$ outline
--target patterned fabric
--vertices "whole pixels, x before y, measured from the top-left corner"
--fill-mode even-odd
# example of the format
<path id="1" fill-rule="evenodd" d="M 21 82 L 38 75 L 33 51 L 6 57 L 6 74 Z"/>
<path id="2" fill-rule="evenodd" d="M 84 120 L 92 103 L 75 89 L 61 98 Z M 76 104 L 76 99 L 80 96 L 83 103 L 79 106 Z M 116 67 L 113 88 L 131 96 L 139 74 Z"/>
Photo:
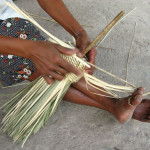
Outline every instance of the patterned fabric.
<path id="1" fill-rule="evenodd" d="M 0 54 L 0 80 L 4 86 L 8 86 L 14 84 L 14 83 L 18 83 L 24 80 L 28 79 L 29 76 L 34 72 L 36 68 L 32 61 L 31 61 L 28 59 L 21 57 L 13 55 L 6 55 Z M 41 40 L 45 40 L 36 29 L 30 22 L 24 19 L 14 18 L 10 18 L 1 22 L 0 27 L 0 35 L 4 35 L 5 36 L 18 38 L 22 39 L 35 40 L 33 41 Z"/>

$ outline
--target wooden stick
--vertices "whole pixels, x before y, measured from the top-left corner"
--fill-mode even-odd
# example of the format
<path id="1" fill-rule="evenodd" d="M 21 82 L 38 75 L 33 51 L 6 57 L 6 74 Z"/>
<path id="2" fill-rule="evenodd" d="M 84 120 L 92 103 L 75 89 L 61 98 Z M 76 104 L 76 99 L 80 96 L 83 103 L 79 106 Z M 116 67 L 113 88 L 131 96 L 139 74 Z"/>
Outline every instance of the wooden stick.
<path id="1" fill-rule="evenodd" d="M 98 41 L 108 33 L 111 29 L 112 27 L 113 29 L 113 27 L 122 17 L 125 13 L 123 12 L 125 11 L 121 11 L 110 23 L 111 24 L 107 25 L 107 27 L 97 36 L 89 46 L 85 49 L 84 54 L 86 54 L 95 46 Z"/>

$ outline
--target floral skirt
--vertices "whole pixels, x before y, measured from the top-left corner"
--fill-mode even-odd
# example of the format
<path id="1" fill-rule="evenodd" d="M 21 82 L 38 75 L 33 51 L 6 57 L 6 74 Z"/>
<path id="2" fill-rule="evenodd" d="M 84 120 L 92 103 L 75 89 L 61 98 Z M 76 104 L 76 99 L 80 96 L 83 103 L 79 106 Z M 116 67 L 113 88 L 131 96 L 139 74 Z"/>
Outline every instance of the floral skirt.
<path id="1" fill-rule="evenodd" d="M 1 83 L 5 86 L 9 86 L 13 84 L 18 83 L 29 78 L 29 77 L 36 69 L 36 68 L 34 64 L 31 60 L 18 56 L 12 55 L 8 55 L 0 54 L 0 79 Z M 24 19 L 16 18 L 10 18 L 3 21 L 0 21 L 0 35 L 4 35 L 5 36 L 18 38 L 22 39 L 35 40 L 33 41 L 41 40 L 45 40 L 44 37 L 41 36 L 39 32 L 33 25 L 33 24 L 28 21 Z"/>

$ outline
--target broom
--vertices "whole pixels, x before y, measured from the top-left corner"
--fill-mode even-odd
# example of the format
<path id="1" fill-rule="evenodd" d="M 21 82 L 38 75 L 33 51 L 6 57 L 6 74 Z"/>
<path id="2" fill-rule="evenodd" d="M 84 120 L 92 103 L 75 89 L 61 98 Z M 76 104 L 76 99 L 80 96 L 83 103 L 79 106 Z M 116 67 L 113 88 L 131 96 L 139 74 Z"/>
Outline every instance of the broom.
<path id="1" fill-rule="evenodd" d="M 21 141 L 23 146 L 31 134 L 33 133 L 35 134 L 40 128 L 44 126 L 47 120 L 53 115 L 56 110 L 59 103 L 60 103 L 71 84 L 79 81 L 81 77 L 77 76 L 72 73 L 68 73 L 62 81 L 56 81 L 49 85 L 46 82 L 42 77 L 37 78 L 36 80 L 32 82 L 26 87 L 19 92 L 8 102 L 4 104 L 3 109 L 6 114 L 2 121 L 3 125 L 2 127 L 3 131 L 8 133 L 9 136 L 13 137 L 14 141 Z M 115 98 L 119 98 L 119 96 L 112 91 L 124 92 L 127 93 L 132 92 L 137 88 L 130 83 L 100 68 L 95 66 L 95 67 L 109 75 L 119 80 L 128 84 L 129 86 L 112 85 L 100 80 L 93 76 L 88 74 L 84 71 L 85 66 L 90 67 L 91 64 L 87 62 L 84 58 L 79 58 L 75 55 L 71 56 L 61 55 L 63 58 L 78 68 L 83 71 L 83 76 L 87 84 L 107 94 L 101 96 L 105 96 Z M 8 3 L 7 1 L 7 5 L 11 7 L 21 14 L 27 19 L 46 33 L 50 37 L 49 41 L 56 43 L 68 48 L 73 48 L 73 47 L 63 42 L 52 35 L 47 31 L 40 26 L 34 19 L 27 15 L 17 7 L 13 4 Z M 120 12 L 115 18 L 102 32 L 85 50 L 85 54 L 96 44 L 98 40 L 105 36 L 108 32 L 117 22 L 124 14 L 124 12 Z"/>

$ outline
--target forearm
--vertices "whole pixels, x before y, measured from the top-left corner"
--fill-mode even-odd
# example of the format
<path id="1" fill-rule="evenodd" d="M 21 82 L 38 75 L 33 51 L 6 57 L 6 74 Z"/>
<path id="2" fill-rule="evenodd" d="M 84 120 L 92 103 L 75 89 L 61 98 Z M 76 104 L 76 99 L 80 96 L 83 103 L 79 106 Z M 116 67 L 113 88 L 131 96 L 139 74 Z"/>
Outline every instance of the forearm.
<path id="1" fill-rule="evenodd" d="M 0 54 L 4 54 L 15 55 L 27 58 L 29 58 L 30 52 L 29 46 L 30 47 L 32 48 L 34 44 L 34 42 L 27 40 L 23 40 L 15 38 L 12 38 L 0 35 Z"/>
<path id="2" fill-rule="evenodd" d="M 39 3 L 42 8 L 54 19 L 61 25 L 72 35 L 76 38 L 81 32 L 85 32 L 83 28 L 81 26 L 71 14 L 67 8 L 66 7 L 62 0 L 38 0 Z"/>

